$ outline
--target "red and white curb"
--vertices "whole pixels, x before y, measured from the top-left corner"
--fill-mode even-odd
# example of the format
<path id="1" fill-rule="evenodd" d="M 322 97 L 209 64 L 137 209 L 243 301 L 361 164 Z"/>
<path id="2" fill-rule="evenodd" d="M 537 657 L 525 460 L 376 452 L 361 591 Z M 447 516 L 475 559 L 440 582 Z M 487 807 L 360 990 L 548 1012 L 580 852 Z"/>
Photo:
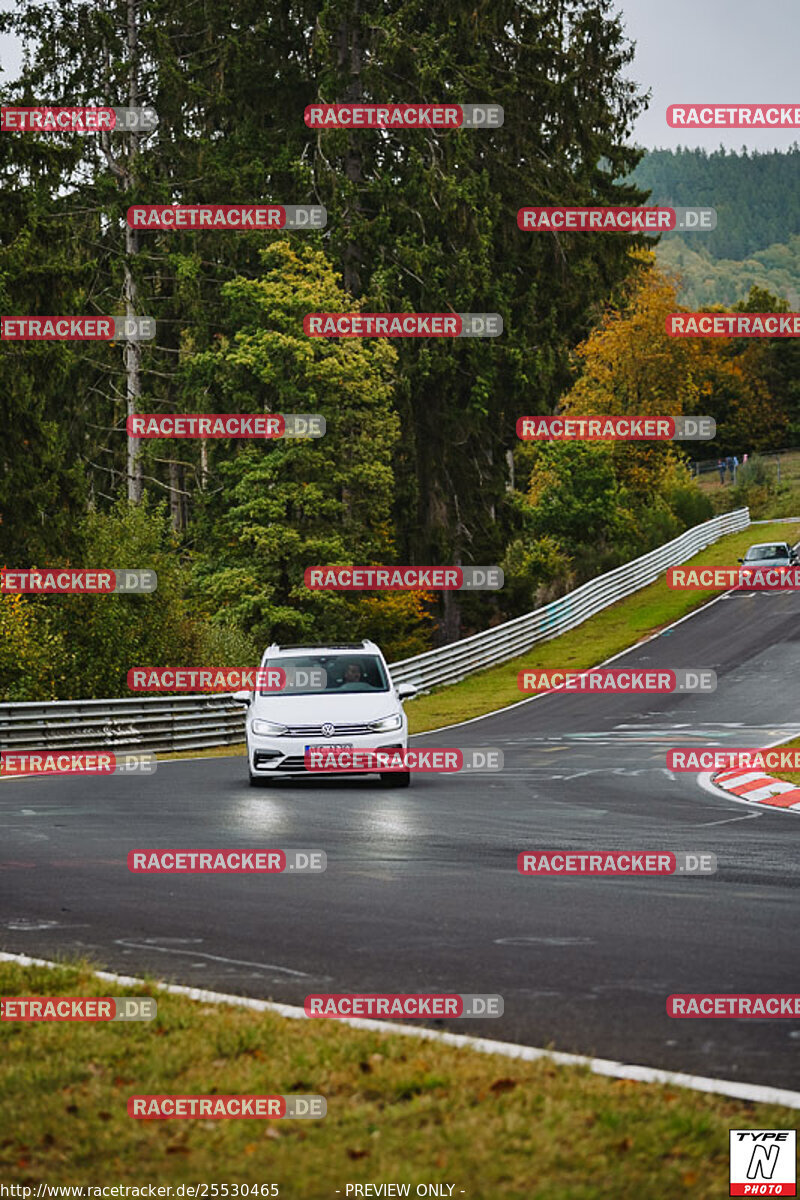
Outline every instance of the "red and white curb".
<path id="1" fill-rule="evenodd" d="M 789 782 L 777 779 L 758 770 L 744 770 L 738 768 L 721 771 L 711 776 L 711 782 L 719 788 L 741 801 L 754 805 L 800 812 L 800 787 Z"/>

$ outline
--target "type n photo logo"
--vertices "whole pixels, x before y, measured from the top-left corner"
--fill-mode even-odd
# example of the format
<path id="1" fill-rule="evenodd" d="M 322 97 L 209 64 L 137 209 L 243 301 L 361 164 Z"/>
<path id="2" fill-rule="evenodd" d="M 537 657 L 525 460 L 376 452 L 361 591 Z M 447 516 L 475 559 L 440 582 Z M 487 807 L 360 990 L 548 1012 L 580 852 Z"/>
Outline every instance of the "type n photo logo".
<path id="1" fill-rule="evenodd" d="M 796 1196 L 796 1132 L 792 1130 L 730 1130 L 730 1196 Z"/>

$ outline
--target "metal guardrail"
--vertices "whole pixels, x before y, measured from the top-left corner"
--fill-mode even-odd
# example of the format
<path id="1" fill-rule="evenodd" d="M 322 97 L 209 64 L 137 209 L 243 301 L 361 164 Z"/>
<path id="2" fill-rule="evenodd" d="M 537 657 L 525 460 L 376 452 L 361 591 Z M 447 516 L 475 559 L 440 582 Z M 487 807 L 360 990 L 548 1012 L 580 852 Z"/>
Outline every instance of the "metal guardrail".
<path id="1" fill-rule="evenodd" d="M 115 748 L 149 750 L 187 750 L 241 743 L 244 739 L 244 708 L 227 694 L 66 701 L 0 703 L 0 750 Z M 542 608 L 452 644 L 389 665 L 394 683 L 414 682 L 422 691 L 456 682 L 477 671 L 513 659 L 536 644 L 555 637 L 652 582 L 669 567 L 683 563 L 720 538 L 750 526 L 749 510 L 744 508 L 711 519 L 637 559 L 600 576 Z"/>
<path id="2" fill-rule="evenodd" d="M 188 750 L 238 744 L 244 741 L 244 707 L 228 694 L 147 697 L 68 701 L 0 703 L 0 750 L 72 749 L 79 750 L 96 748 L 154 750 Z"/>
<path id="3" fill-rule="evenodd" d="M 641 557 L 587 582 L 575 590 L 538 610 L 452 644 L 390 665 L 391 676 L 395 682 L 415 682 L 423 689 L 454 683 L 478 670 L 507 661 L 523 653 L 537 643 L 548 640 L 573 628 L 610 605 L 655 581 L 668 567 L 678 565 L 727 534 L 747 528 L 750 523 L 748 507 L 714 518 L 683 533 L 673 540 Z"/>

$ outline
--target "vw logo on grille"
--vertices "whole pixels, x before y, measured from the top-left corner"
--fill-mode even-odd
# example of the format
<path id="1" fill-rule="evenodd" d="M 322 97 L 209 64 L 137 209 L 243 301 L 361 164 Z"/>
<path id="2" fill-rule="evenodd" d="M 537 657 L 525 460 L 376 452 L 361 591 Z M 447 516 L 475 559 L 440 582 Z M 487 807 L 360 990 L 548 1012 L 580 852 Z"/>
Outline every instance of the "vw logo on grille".
<path id="1" fill-rule="evenodd" d="M 330 723 L 326 723 L 322 725 L 321 730 L 323 736 L 329 737 L 334 735 L 335 731 L 335 726 Z"/>

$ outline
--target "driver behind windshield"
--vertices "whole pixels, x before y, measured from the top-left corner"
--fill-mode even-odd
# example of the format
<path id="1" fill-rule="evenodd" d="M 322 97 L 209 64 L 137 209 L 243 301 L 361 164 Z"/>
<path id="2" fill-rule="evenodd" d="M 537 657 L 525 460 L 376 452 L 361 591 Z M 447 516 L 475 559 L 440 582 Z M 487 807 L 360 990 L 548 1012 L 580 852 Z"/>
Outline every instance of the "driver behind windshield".
<path id="1" fill-rule="evenodd" d="M 356 662 L 349 662 L 346 667 L 343 676 L 343 681 L 338 691 L 363 691 L 367 689 L 373 690 L 374 686 L 365 677 L 360 663 Z"/>

